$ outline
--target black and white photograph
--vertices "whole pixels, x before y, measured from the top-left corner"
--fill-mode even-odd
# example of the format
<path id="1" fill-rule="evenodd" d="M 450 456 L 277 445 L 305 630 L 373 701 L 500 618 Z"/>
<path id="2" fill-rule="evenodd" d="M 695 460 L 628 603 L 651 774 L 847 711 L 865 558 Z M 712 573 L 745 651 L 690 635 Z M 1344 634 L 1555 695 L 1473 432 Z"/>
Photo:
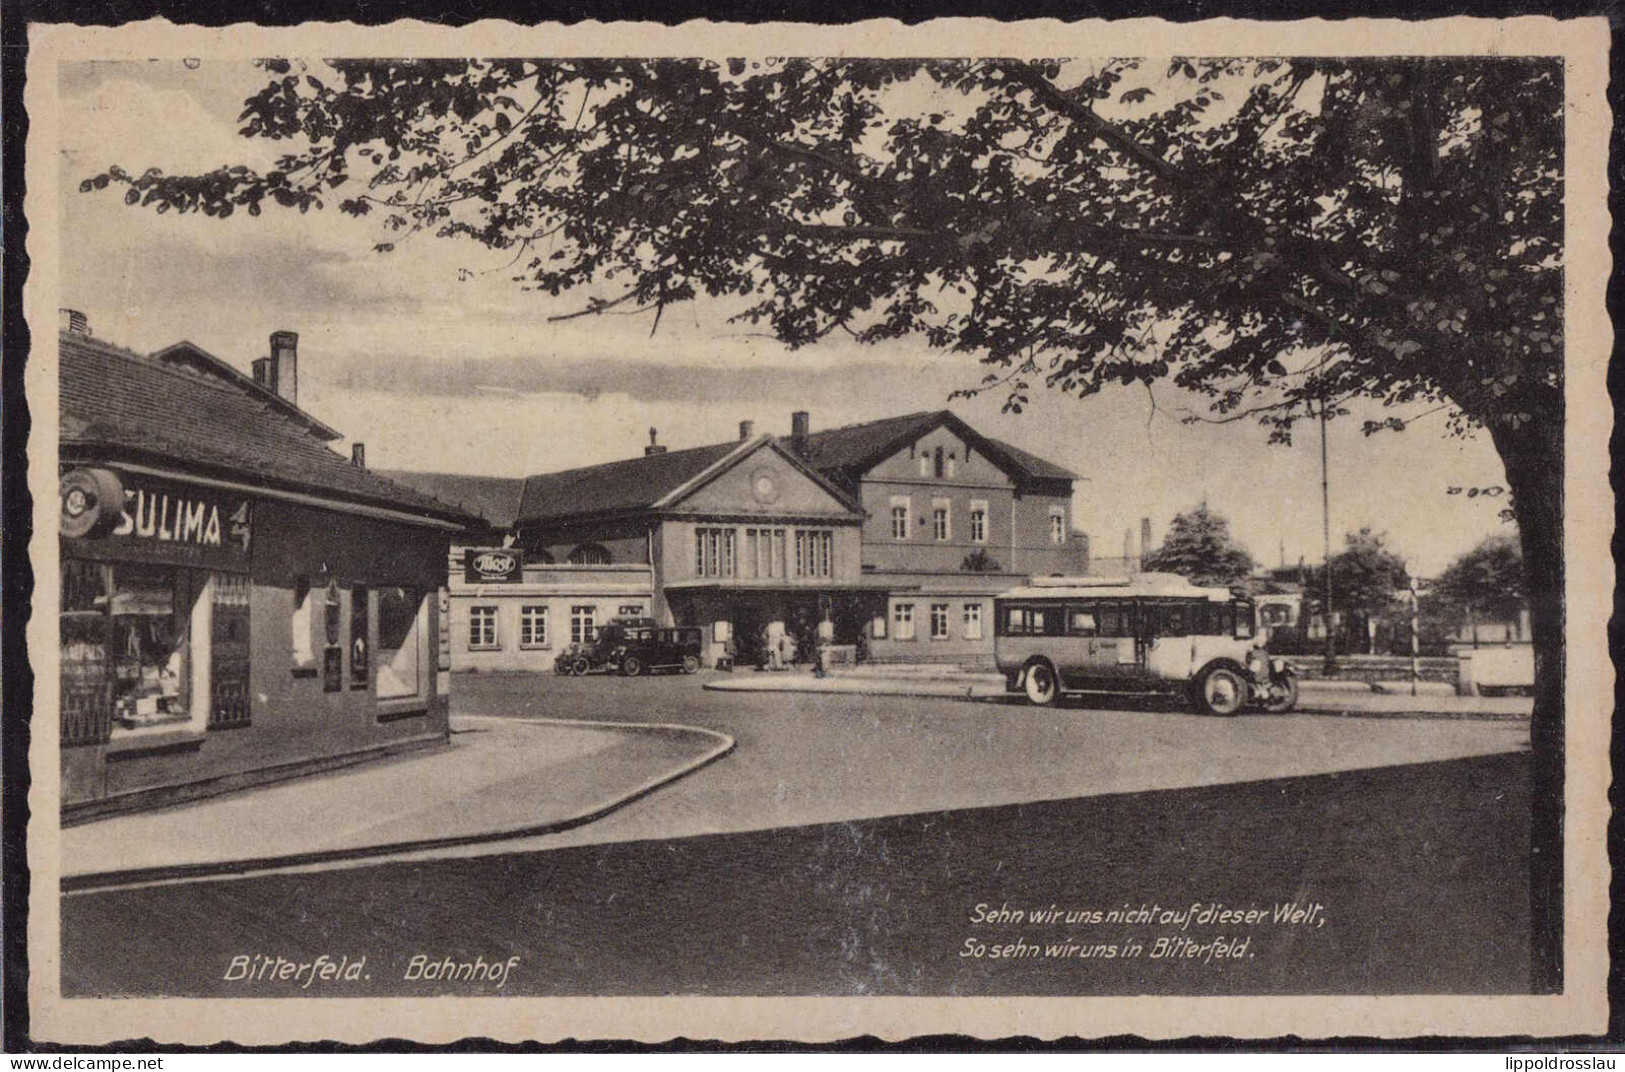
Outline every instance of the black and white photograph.
<path id="1" fill-rule="evenodd" d="M 736 1037 L 1580 1034 L 1605 1028 L 1609 543 L 1605 21 L 757 26 L 34 28 L 30 64 L 30 484 L 35 498 L 30 932 L 35 1033 L 58 1042 Z"/>

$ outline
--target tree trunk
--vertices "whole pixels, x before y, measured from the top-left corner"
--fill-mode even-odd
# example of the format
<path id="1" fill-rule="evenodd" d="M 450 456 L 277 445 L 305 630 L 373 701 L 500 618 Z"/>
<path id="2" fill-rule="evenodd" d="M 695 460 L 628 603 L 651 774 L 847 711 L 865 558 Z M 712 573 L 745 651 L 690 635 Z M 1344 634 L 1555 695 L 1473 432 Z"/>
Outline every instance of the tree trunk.
<path id="1" fill-rule="evenodd" d="M 1531 982 L 1534 993 L 1557 993 L 1563 990 L 1563 849 L 1565 765 L 1564 653 L 1563 426 L 1560 409 L 1546 420 L 1528 421 L 1515 429 L 1501 423 L 1491 424 L 1491 435 L 1504 464 L 1519 528 L 1531 616 L 1531 635 L 1534 658 L 1534 701 L 1531 725 L 1531 817 L 1530 840 Z"/>

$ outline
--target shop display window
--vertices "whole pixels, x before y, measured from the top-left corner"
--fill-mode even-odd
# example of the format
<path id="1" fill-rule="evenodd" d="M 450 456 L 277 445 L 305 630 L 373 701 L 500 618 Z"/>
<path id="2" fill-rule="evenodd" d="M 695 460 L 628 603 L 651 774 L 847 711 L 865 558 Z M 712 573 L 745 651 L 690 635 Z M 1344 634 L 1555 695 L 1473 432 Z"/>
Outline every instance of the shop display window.
<path id="1" fill-rule="evenodd" d="M 388 586 L 377 588 L 377 605 L 378 648 L 375 671 L 376 694 L 379 699 L 402 699 L 426 695 L 425 648 L 427 629 L 427 607 L 425 593 L 413 588 Z"/>
<path id="2" fill-rule="evenodd" d="M 177 728 L 195 723 L 201 728 L 209 697 L 207 639 L 211 634 L 212 599 L 206 574 L 163 566 L 120 564 L 112 567 L 111 616 L 111 650 L 113 673 L 113 734 L 157 727 Z M 202 651 L 193 651 L 193 637 L 200 638 Z"/>

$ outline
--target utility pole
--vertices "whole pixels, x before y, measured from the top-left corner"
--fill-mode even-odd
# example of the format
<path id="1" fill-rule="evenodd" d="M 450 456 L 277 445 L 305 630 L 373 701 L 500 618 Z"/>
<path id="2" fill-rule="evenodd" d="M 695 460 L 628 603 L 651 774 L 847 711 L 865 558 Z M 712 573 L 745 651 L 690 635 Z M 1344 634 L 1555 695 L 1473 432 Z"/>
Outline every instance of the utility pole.
<path id="1" fill-rule="evenodd" d="M 1326 400 L 1322 398 L 1320 410 L 1320 441 L 1322 468 L 1323 517 L 1323 616 L 1326 632 L 1323 672 L 1329 678 L 1337 673 L 1336 640 L 1332 615 L 1332 585 L 1330 571 L 1329 469 L 1328 464 Z"/>
<path id="2" fill-rule="evenodd" d="M 1411 696 L 1417 696 L 1417 685 L 1419 678 L 1419 598 L 1416 578 L 1412 576 L 1408 578 L 1411 618 Z"/>

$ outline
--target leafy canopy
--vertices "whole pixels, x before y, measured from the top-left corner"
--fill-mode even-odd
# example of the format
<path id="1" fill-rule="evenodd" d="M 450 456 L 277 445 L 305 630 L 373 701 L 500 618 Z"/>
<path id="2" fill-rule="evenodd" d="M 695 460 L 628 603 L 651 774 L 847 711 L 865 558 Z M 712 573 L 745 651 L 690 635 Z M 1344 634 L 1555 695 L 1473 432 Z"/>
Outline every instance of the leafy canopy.
<path id="1" fill-rule="evenodd" d="M 1216 586 L 1238 584 L 1246 580 L 1253 571 L 1254 561 L 1251 554 L 1232 540 L 1227 519 L 1209 511 L 1205 501 L 1193 510 L 1176 515 L 1162 544 L 1143 559 L 1142 568 L 1152 571 L 1176 573 L 1185 576 L 1197 585 Z"/>
<path id="2" fill-rule="evenodd" d="M 380 252 L 417 233 L 464 238 L 510 254 L 517 280 L 551 296 L 591 286 L 581 312 L 639 311 L 657 321 L 666 306 L 705 295 L 739 304 L 738 313 L 795 347 L 840 331 L 871 342 L 910 334 L 997 365 L 984 383 L 1019 410 L 1035 383 L 1078 393 L 1168 378 L 1208 399 L 1206 419 L 1259 418 L 1286 440 L 1296 418 L 1366 395 L 1390 404 L 1433 402 L 1457 423 L 1515 428 L 1561 415 L 1561 65 L 1544 59 L 1174 59 L 1171 63 L 978 60 L 338 60 L 317 66 L 262 60 L 268 80 L 241 113 L 243 135 L 289 142 L 290 151 L 266 173 L 235 164 L 193 177 L 110 168 L 83 187 L 123 186 L 129 204 L 217 216 L 326 205 L 381 221 Z"/>
<path id="3" fill-rule="evenodd" d="M 1527 603 L 1525 578 L 1521 553 L 1517 540 L 1503 534 L 1490 537 L 1456 559 L 1442 572 L 1433 585 L 1433 595 L 1450 606 L 1459 609 L 1473 608 L 1478 613 L 1506 619 L 1515 619 Z"/>

